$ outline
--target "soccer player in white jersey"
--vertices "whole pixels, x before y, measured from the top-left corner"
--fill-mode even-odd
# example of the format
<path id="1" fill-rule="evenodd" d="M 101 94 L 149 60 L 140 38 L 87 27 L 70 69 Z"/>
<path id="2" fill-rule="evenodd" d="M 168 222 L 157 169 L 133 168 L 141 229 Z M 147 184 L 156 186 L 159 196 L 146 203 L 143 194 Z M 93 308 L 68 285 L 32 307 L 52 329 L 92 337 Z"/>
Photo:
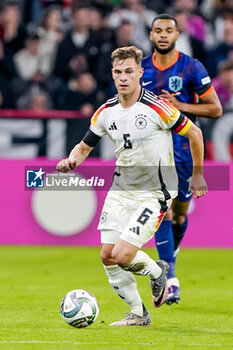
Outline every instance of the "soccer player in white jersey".
<path id="1" fill-rule="evenodd" d="M 116 170 L 112 187 L 107 195 L 98 227 L 101 231 L 101 240 L 102 244 L 101 257 L 109 282 L 115 291 L 129 307 L 130 311 L 125 318 L 110 325 L 113 326 L 123 326 L 132 325 L 139 326 L 151 324 L 150 316 L 140 297 L 134 275 L 149 276 L 152 293 L 152 299 L 154 307 L 160 307 L 166 299 L 168 291 L 167 284 L 167 277 L 168 265 L 164 260 L 154 261 L 144 252 L 139 249 L 152 238 L 153 234 L 158 228 L 165 214 L 177 192 L 177 177 L 174 164 L 173 149 L 171 130 L 189 138 L 194 165 L 190 188 L 195 197 L 203 196 L 208 190 L 202 174 L 203 156 L 203 147 L 202 134 L 199 128 L 165 99 L 157 98 L 157 96 L 141 87 L 139 82 L 143 72 L 141 65 L 142 51 L 133 46 L 115 49 L 112 54 L 112 74 L 118 94 L 100 107 L 91 119 L 91 126 L 81 142 L 74 147 L 68 158 L 61 160 L 56 167 L 59 172 L 67 172 L 72 170 L 83 162 L 96 144 L 104 134 L 108 134 L 116 146 Z"/>

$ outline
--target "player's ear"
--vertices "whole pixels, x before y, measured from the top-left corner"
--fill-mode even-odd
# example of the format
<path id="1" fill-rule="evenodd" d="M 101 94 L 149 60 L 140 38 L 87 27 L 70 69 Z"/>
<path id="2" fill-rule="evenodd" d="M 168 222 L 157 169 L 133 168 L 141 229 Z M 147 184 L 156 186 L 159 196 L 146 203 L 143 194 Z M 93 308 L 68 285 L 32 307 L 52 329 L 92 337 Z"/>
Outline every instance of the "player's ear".
<path id="1" fill-rule="evenodd" d="M 144 72 L 144 68 L 142 67 L 140 67 L 140 79 L 142 77 Z"/>
<path id="2" fill-rule="evenodd" d="M 176 36 L 176 40 L 178 40 L 180 35 L 179 29 L 178 31 L 177 29 Z"/>
<path id="3" fill-rule="evenodd" d="M 150 31 L 149 39 L 152 41 L 153 41 L 153 33 L 154 32 Z"/>

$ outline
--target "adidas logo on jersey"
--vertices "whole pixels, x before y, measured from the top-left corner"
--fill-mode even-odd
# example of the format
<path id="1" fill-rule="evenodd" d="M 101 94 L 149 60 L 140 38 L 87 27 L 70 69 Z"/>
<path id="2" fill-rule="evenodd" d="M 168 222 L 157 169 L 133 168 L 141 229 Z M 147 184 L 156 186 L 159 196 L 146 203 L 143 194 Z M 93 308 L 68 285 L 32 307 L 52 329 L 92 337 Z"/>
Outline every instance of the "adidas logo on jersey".
<path id="1" fill-rule="evenodd" d="M 130 228 L 129 229 L 129 230 L 137 234 L 138 236 L 140 233 L 140 227 L 138 226 Z"/>
<path id="2" fill-rule="evenodd" d="M 117 126 L 116 126 L 115 122 L 113 122 L 110 127 L 109 130 L 117 130 Z"/>

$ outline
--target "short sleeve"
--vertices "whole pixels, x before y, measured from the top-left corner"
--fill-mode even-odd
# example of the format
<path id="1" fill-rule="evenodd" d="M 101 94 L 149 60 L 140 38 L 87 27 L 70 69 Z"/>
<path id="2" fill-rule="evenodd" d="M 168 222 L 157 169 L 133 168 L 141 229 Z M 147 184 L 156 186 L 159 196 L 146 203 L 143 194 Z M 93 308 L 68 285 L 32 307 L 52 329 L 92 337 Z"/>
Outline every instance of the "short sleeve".
<path id="1" fill-rule="evenodd" d="M 155 104 L 151 105 L 151 106 L 157 113 L 159 117 L 158 116 L 158 121 L 161 128 L 165 130 L 169 129 L 181 135 L 185 134 L 191 126 L 192 122 L 166 99 L 158 99 Z"/>
<path id="2" fill-rule="evenodd" d="M 208 73 L 206 69 L 202 64 L 201 62 L 194 58 L 193 63 L 193 70 L 191 76 L 193 87 L 195 92 L 197 93 L 200 98 L 203 97 L 215 89 L 213 87 L 211 81 L 211 80 Z"/>
<path id="3" fill-rule="evenodd" d="M 102 137 L 106 132 L 104 125 L 104 111 L 106 110 L 107 106 L 107 104 L 103 104 L 94 114 L 91 119 L 91 121 L 90 130 L 97 135 L 97 136 Z"/>

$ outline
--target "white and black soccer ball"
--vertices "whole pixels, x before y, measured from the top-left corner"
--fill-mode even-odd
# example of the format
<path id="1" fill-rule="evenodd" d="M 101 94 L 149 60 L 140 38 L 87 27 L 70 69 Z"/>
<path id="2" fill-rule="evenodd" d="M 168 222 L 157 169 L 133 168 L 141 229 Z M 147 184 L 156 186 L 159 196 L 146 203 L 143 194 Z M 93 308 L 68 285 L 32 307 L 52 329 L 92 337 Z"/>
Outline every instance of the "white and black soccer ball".
<path id="1" fill-rule="evenodd" d="M 97 300 L 94 295 L 87 291 L 80 289 L 76 289 L 78 290 L 73 290 L 67 293 L 65 297 L 63 298 L 60 309 L 62 318 L 70 325 L 77 328 L 82 328 L 86 327 L 90 325 L 95 321 L 97 317 L 99 312 L 99 308 Z"/>

